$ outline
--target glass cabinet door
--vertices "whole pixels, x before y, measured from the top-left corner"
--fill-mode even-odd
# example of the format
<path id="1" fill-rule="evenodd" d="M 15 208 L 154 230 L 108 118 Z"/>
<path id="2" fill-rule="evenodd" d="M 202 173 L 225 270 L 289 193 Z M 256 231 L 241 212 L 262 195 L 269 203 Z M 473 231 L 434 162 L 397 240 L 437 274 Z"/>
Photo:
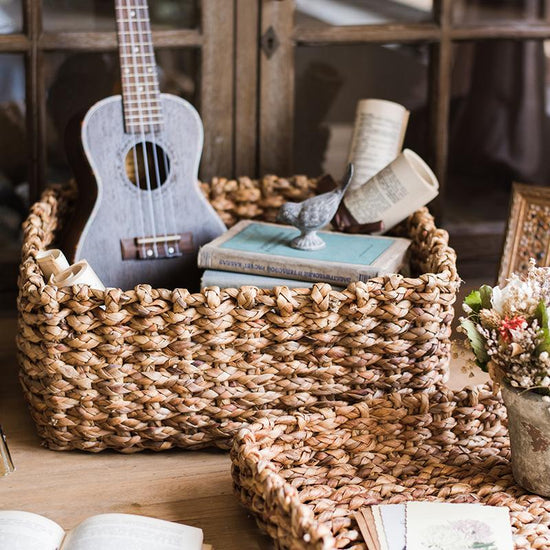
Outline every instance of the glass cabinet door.
<path id="1" fill-rule="evenodd" d="M 295 171 L 315 176 L 328 171 L 336 177 L 343 173 L 348 156 L 357 103 L 360 99 L 375 98 L 392 100 L 404 104 L 411 112 L 407 144 L 424 154 L 428 147 L 425 137 L 428 120 L 428 73 L 431 51 L 428 45 L 431 35 L 437 32 L 434 20 L 432 0 L 348 0 L 344 2 L 333 0 L 310 1 L 306 0 L 283 0 L 279 2 L 264 0 L 262 6 L 260 69 L 259 152 L 260 172 Z"/>
<path id="2" fill-rule="evenodd" d="M 45 31 L 51 32 L 72 30 L 73 31 L 115 31 L 115 9 L 113 0 L 43 0 L 43 27 Z M 153 30 L 182 29 L 197 28 L 199 24 L 200 8 L 196 0 L 153 0 L 149 5 L 151 22 Z"/>
<path id="3" fill-rule="evenodd" d="M 0 0 L 0 34 L 10 34 L 17 33 L 22 31 L 22 5 L 21 0 Z"/>
<path id="4" fill-rule="evenodd" d="M 515 20 L 525 20 L 532 21 L 543 20 L 545 8 L 543 0 L 516 0 L 512 1 L 492 0 L 455 0 L 453 4 L 453 24 L 478 25 L 486 23 L 493 23 L 500 24 Z"/>

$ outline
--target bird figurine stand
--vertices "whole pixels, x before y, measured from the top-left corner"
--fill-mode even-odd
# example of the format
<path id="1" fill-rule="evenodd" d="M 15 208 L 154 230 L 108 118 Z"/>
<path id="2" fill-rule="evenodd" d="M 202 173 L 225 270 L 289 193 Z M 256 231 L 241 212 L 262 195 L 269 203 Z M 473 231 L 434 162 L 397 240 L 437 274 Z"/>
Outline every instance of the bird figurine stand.
<path id="1" fill-rule="evenodd" d="M 290 242 L 290 246 L 296 249 L 310 251 L 320 250 L 327 245 L 316 232 L 329 224 L 335 215 L 348 187 L 352 180 L 354 169 L 350 162 L 340 188 L 308 199 L 299 203 L 287 202 L 280 209 L 277 216 L 277 222 L 287 223 L 294 226 L 301 231 L 301 234 Z"/>

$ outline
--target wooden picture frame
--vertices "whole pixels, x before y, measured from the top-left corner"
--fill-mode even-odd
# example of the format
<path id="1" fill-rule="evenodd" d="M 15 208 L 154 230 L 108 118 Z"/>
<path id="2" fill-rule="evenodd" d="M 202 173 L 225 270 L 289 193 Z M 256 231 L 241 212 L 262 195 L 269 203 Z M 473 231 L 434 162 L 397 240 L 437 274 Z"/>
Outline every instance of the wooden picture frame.
<path id="1" fill-rule="evenodd" d="M 530 258 L 535 258 L 538 266 L 550 266 L 550 187 L 544 187 L 514 183 L 505 240 L 498 275 L 498 283 L 501 287 L 513 272 L 526 273 Z"/>

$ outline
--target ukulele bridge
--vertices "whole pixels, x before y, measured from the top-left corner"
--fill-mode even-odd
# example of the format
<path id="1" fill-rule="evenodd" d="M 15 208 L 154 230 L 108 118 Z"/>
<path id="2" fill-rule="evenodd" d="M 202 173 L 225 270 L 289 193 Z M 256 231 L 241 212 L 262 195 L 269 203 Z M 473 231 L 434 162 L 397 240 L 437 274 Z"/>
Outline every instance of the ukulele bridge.
<path id="1" fill-rule="evenodd" d="M 121 239 L 121 251 L 123 260 L 151 260 L 173 258 L 182 256 L 185 253 L 190 253 L 194 251 L 192 233 L 182 233 L 184 234 L 165 235 L 153 237 L 138 237 L 131 239 Z"/>

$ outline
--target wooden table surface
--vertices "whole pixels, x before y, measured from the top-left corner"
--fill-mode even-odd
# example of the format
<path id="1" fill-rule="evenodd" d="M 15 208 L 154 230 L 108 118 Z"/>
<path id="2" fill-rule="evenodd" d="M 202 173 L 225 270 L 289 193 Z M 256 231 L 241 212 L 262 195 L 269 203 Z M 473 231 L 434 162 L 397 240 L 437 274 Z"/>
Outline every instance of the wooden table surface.
<path id="1" fill-rule="evenodd" d="M 55 452 L 42 448 L 23 399 L 17 376 L 14 339 L 16 330 L 16 319 L 0 319 L 0 422 L 4 428 L 17 472 L 0 479 L 0 509 L 29 511 L 43 515 L 57 522 L 65 529 L 70 529 L 89 516 L 102 513 L 135 513 L 192 525 L 203 529 L 205 543 L 211 544 L 215 550 L 271 550 L 272 546 L 268 538 L 261 534 L 254 521 L 240 505 L 232 490 L 229 456 L 222 451 L 173 451 L 156 454 L 149 452 L 127 456 L 111 452 L 88 454 L 77 452 Z"/>

